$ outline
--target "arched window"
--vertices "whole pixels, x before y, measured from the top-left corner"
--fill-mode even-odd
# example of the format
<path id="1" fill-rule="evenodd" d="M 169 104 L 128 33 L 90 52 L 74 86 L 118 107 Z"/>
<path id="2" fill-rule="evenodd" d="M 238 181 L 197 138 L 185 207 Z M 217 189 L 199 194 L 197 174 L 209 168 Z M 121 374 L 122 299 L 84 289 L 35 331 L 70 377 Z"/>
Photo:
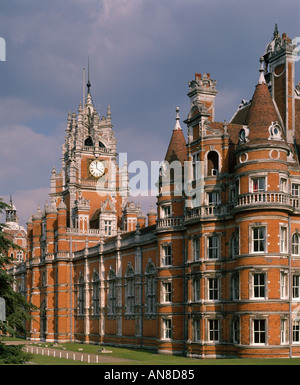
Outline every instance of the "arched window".
<path id="1" fill-rule="evenodd" d="M 84 145 L 87 146 L 93 146 L 93 142 L 91 137 L 87 137 L 85 140 Z"/>
<path id="2" fill-rule="evenodd" d="M 99 315 L 99 311 L 100 297 L 99 295 L 100 291 L 100 283 L 98 273 L 95 271 L 92 278 L 92 303 L 93 315 Z"/>
<path id="3" fill-rule="evenodd" d="M 42 272 L 42 287 L 45 287 L 46 285 L 46 273 L 44 272 Z"/>
<path id="4" fill-rule="evenodd" d="M 125 299 L 126 313 L 129 314 L 134 314 L 135 296 L 134 277 L 134 271 L 131 265 L 128 265 L 126 273 L 126 278 L 125 295 Z"/>
<path id="5" fill-rule="evenodd" d="M 230 248 L 229 253 L 230 257 L 233 258 L 239 255 L 239 233 L 237 229 L 232 235 L 230 239 L 229 246 Z"/>
<path id="6" fill-rule="evenodd" d="M 155 267 L 152 261 L 149 261 L 149 262 L 146 268 L 145 274 L 146 288 L 145 293 L 145 297 L 146 313 L 149 314 L 155 314 L 156 310 L 156 272 Z"/>
<path id="7" fill-rule="evenodd" d="M 295 255 L 299 255 L 300 249 L 300 237 L 298 233 L 294 233 L 292 237 L 292 254 Z"/>
<path id="8" fill-rule="evenodd" d="M 83 273 L 79 273 L 81 274 L 79 280 L 78 298 L 78 311 L 79 315 L 83 315 L 84 313 L 85 304 L 84 287 L 84 278 L 82 274 Z"/>
<path id="9" fill-rule="evenodd" d="M 217 176 L 219 172 L 219 156 L 217 152 L 215 151 L 210 151 L 207 156 L 207 175 L 210 176 Z"/>
<path id="10" fill-rule="evenodd" d="M 41 304 L 40 311 L 40 328 L 41 338 L 45 338 L 45 336 L 47 329 L 47 324 L 46 307 L 46 303 L 44 299 Z"/>

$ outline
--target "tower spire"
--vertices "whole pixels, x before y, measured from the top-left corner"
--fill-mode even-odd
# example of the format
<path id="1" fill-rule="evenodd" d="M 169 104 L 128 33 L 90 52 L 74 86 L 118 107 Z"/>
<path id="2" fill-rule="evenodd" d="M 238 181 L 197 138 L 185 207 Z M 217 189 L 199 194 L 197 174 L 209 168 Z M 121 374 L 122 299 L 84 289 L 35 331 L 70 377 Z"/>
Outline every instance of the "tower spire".
<path id="1" fill-rule="evenodd" d="M 88 89 L 87 93 L 90 94 L 90 89 L 91 85 L 90 81 L 90 77 L 89 62 L 89 55 L 88 57 L 88 76 L 87 89 Z"/>
<path id="2" fill-rule="evenodd" d="M 85 99 L 85 67 L 83 67 L 83 95 L 82 104 L 84 107 Z"/>
<path id="3" fill-rule="evenodd" d="M 275 29 L 273 35 L 273 39 L 276 39 L 279 35 L 277 21 L 275 24 Z"/>

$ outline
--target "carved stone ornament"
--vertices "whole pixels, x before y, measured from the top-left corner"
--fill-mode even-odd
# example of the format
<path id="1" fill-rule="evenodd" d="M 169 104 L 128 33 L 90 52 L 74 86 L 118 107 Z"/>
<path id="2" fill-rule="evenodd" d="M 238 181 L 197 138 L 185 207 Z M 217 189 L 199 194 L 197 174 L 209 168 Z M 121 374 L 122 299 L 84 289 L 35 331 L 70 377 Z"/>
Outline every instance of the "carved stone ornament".
<path id="1" fill-rule="evenodd" d="M 239 137 L 239 143 L 245 143 L 249 141 L 249 133 L 250 131 L 248 127 L 246 126 L 242 126 L 244 127 L 240 130 Z"/>
<path id="2" fill-rule="evenodd" d="M 282 130 L 280 126 L 277 122 L 272 122 L 272 123 L 269 127 L 269 140 L 283 140 L 282 137 Z"/>

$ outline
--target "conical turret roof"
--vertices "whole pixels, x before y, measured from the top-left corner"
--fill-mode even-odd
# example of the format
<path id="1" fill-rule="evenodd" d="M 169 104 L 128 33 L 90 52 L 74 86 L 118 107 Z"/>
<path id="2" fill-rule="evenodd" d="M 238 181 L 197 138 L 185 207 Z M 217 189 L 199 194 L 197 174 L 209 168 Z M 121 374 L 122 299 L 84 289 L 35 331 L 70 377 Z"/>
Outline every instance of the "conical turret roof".
<path id="1" fill-rule="evenodd" d="M 181 162 L 185 162 L 183 161 L 187 160 L 187 156 L 186 141 L 182 130 L 179 121 L 179 110 L 178 106 L 176 110 L 177 114 L 176 119 L 176 123 L 174 128 L 165 158 L 165 162 L 166 161 L 170 163 L 173 161 L 178 160 Z"/>
<path id="2" fill-rule="evenodd" d="M 264 140 L 268 139 L 269 135 L 269 128 L 272 124 L 272 122 L 280 122 L 279 117 L 276 110 L 267 85 L 266 83 L 258 83 L 253 96 L 248 114 L 248 126 L 250 130 L 249 140 Z"/>

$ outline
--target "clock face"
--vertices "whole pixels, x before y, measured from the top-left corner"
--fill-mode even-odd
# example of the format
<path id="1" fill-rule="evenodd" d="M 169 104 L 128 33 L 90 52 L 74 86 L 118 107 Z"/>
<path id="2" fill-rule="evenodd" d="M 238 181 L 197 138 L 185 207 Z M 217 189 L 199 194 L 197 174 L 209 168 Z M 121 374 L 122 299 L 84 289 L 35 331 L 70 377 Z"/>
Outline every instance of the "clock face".
<path id="1" fill-rule="evenodd" d="M 95 160 L 91 162 L 89 166 L 90 173 L 95 177 L 99 177 L 103 175 L 105 170 L 104 163 L 102 161 L 98 160 Z"/>

